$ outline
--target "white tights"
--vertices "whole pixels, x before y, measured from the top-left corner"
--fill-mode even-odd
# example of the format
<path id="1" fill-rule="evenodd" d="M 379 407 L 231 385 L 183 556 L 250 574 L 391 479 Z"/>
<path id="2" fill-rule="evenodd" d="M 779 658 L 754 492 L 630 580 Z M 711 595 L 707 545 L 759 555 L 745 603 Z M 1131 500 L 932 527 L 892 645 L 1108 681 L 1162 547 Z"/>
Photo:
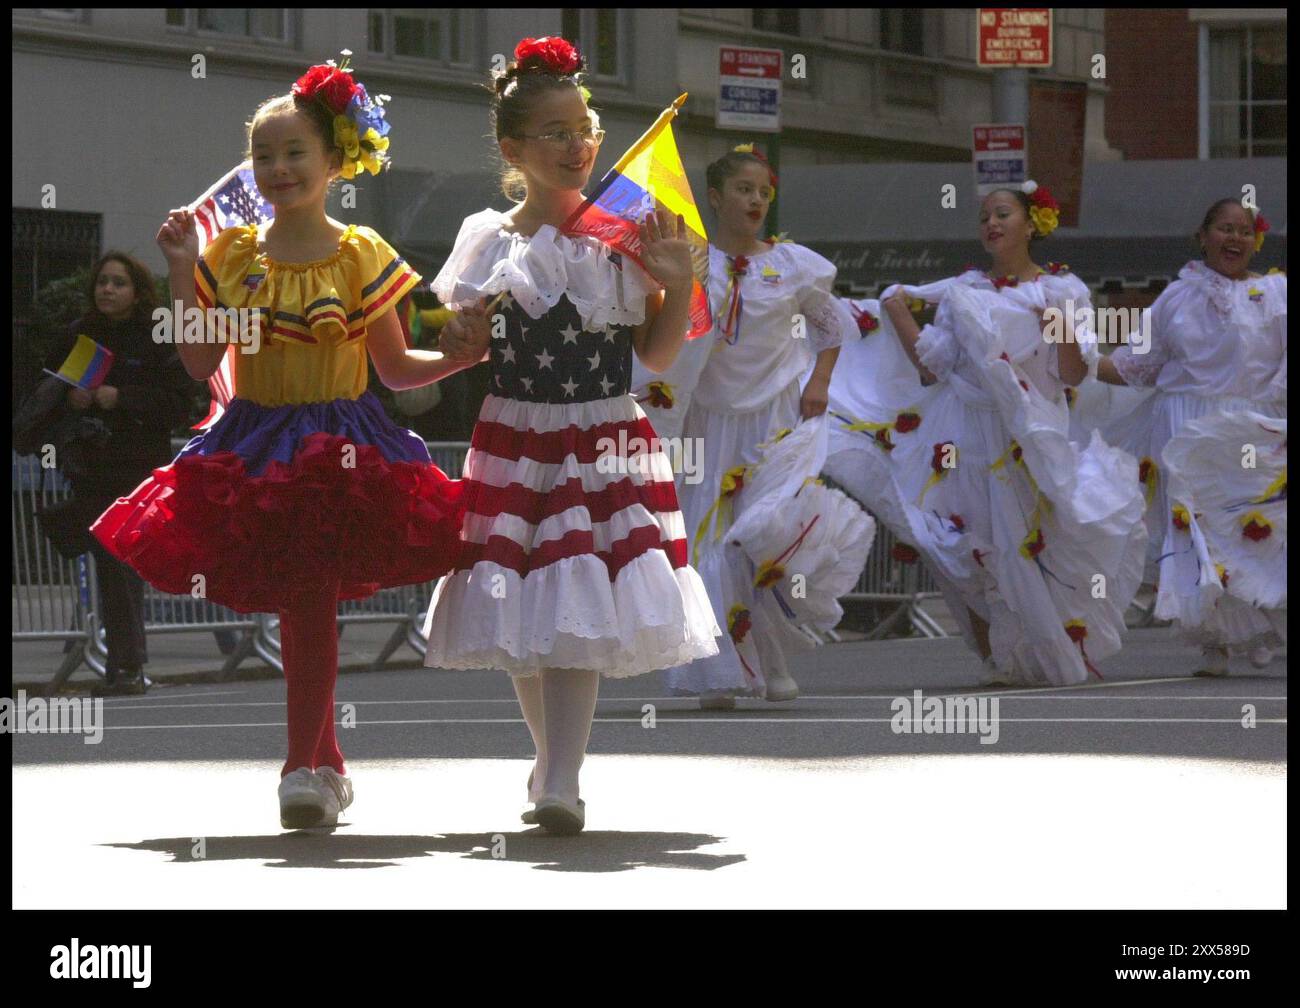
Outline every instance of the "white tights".
<path id="1" fill-rule="evenodd" d="M 557 798 L 574 805 L 579 797 L 579 773 L 585 754 L 595 710 L 600 674 L 595 670 L 548 668 L 533 676 L 511 676 L 514 687 L 537 751 L 529 800 L 535 802 L 544 797 Z"/>

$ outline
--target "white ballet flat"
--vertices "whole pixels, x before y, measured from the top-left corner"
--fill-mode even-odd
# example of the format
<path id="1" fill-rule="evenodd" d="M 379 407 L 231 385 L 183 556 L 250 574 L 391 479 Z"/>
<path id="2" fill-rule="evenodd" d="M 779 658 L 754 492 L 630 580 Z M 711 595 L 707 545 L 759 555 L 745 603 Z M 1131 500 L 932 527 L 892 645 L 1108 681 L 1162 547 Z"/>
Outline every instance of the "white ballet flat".
<path id="1" fill-rule="evenodd" d="M 580 798 L 574 806 L 558 798 L 543 796 L 536 804 L 534 812 L 536 823 L 551 833 L 558 835 L 575 835 L 585 829 L 585 804 Z"/>

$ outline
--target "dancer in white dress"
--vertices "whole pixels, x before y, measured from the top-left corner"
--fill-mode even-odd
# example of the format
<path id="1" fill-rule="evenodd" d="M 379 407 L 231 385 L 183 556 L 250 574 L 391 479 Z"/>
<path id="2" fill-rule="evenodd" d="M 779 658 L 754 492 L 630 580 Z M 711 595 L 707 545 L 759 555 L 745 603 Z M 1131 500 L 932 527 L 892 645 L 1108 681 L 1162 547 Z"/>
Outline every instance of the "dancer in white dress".
<path id="1" fill-rule="evenodd" d="M 1112 384 L 1155 388 L 1155 393 L 1131 413 L 1104 428 L 1141 460 L 1151 502 L 1147 514 L 1150 537 L 1148 580 L 1159 580 L 1156 617 L 1176 620 L 1204 652 L 1198 674 L 1226 675 L 1230 651 L 1249 654 L 1254 665 L 1264 667 L 1285 640 L 1285 452 L 1287 361 L 1287 284 L 1285 274 L 1256 275 L 1248 267 L 1266 228 L 1262 218 L 1229 197 L 1210 206 L 1197 233 L 1205 258 L 1188 263 L 1148 310 L 1149 347 L 1121 347 L 1100 363 L 1099 378 Z"/>
<path id="2" fill-rule="evenodd" d="M 912 547 L 930 567 L 971 648 L 985 661 L 986 683 L 1033 685 L 1077 683 L 1098 672 L 1096 663 L 1119 649 L 1124 611 L 1138 588 L 1145 537 L 1135 460 L 1094 436 L 1085 447 L 1070 441 L 1066 389 L 1085 380 L 1099 357 L 1088 320 L 1089 290 L 1063 267 L 1039 268 L 1030 258 L 1029 243 L 1056 226 L 1049 195 L 1035 186 L 1029 191 L 997 190 L 982 200 L 980 236 L 994 263 L 991 275 L 972 269 L 951 279 L 920 287 L 890 287 L 879 304 L 859 301 L 854 309 L 878 318 L 878 326 L 846 346 L 831 387 L 831 415 L 837 426 L 825 472 L 855 495 L 901 539 L 899 557 Z M 934 322 L 919 331 L 909 298 L 939 305 Z"/>
<path id="3" fill-rule="evenodd" d="M 495 128 L 503 157 L 523 175 L 525 199 L 507 214 L 488 209 L 465 220 L 451 256 L 432 286 L 444 304 L 460 307 L 508 291 L 497 310 L 506 323 L 504 336 L 491 341 L 492 378 L 464 465 L 466 516 L 458 564 L 435 590 L 426 625 L 428 665 L 452 669 L 497 668 L 509 671 L 537 750 L 525 820 L 559 833 L 576 833 L 586 824 L 578 785 L 601 676 L 634 676 L 717 653 L 717 628 L 702 581 L 688 563 L 688 543 L 668 461 L 659 450 L 638 451 L 655 433 L 629 392 L 632 350 L 652 369 L 667 368 L 685 339 L 692 275 L 684 222 L 648 218 L 641 230 L 645 266 L 663 286 L 592 237 L 567 237 L 556 230 L 581 203 L 603 131 L 596 127 L 579 87 L 580 58 L 563 39 L 522 42 L 510 67 L 496 79 Z"/>
<path id="4" fill-rule="evenodd" d="M 811 250 L 793 243 L 759 239 L 776 181 L 766 161 L 748 149 L 737 149 L 708 167 L 708 197 L 717 221 L 710 249 L 710 300 L 716 332 L 685 352 L 689 356 L 668 374 L 672 409 L 650 409 L 652 420 L 670 431 L 678 423 L 671 414 L 682 411 L 681 430 L 684 441 L 702 446 L 701 482 L 683 481 L 681 500 L 695 563 L 707 587 L 719 625 L 726 629 L 719 655 L 670 670 L 666 682 L 674 695 L 700 695 L 702 707 L 728 709 L 737 695 L 763 696 L 772 701 L 795 699 L 799 690 L 788 670 L 785 651 L 810 641 L 768 618 L 768 608 L 757 604 L 754 564 L 728 535 L 736 499 L 763 450 L 780 432 L 825 412 L 829 380 L 841 341 L 854 327 L 852 319 L 832 293 L 836 267 Z"/>

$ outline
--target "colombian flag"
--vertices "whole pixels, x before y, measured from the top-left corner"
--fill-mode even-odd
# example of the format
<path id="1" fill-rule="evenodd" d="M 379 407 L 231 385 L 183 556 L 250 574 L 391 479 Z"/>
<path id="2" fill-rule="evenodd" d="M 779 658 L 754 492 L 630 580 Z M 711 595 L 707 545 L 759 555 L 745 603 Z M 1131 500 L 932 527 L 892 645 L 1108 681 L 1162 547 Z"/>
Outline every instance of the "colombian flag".
<path id="1" fill-rule="evenodd" d="M 569 234 L 591 234 L 641 265 L 638 225 L 651 211 L 662 209 L 675 216 L 681 215 L 685 221 L 695 275 L 691 302 L 689 339 L 711 332 L 713 325 L 708 299 L 708 241 L 672 134 L 671 123 L 688 95 L 682 93 L 602 179 L 593 194 L 568 219 L 561 230 Z"/>
<path id="2" fill-rule="evenodd" d="M 87 391 L 93 390 L 102 385 L 112 367 L 114 354 L 84 334 L 79 334 L 73 348 L 57 373 L 42 369 L 71 385 Z"/>

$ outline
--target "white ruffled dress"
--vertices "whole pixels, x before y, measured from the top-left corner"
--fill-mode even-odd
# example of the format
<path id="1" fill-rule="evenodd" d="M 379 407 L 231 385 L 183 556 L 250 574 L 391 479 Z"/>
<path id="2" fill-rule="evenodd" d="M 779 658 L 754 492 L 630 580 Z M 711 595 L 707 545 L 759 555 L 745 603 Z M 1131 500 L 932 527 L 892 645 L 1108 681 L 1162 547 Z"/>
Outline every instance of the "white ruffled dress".
<path id="1" fill-rule="evenodd" d="M 669 461 L 653 442 L 654 430 L 629 392 L 632 359 L 631 328 L 643 321 L 646 295 L 658 289 L 652 279 L 592 237 L 568 237 L 545 225 L 530 237 L 503 231 L 503 214 L 489 209 L 465 219 L 450 257 L 432 286 L 444 303 L 457 308 L 509 291 L 498 310 L 506 322 L 504 335 L 490 344 L 492 378 L 465 462 L 467 516 L 461 535 L 461 556 L 455 569 L 437 584 L 426 622 L 427 666 L 451 669 L 499 668 L 523 676 L 548 668 L 599 670 L 607 677 L 629 677 L 716 654 L 719 634 L 704 586 L 688 560 L 688 544 Z"/>
<path id="2" fill-rule="evenodd" d="M 1193 260 L 1148 310 L 1150 347 L 1122 346 L 1111 357 L 1129 385 L 1156 390 L 1133 411 L 1103 427 L 1104 433 L 1143 461 L 1149 500 L 1146 518 L 1150 535 L 1146 576 L 1159 584 L 1156 616 L 1178 621 L 1191 641 L 1244 652 L 1258 646 L 1280 646 L 1285 640 L 1285 434 L 1287 371 L 1287 280 L 1282 273 L 1234 281 Z M 1254 469 L 1242 467 L 1244 445 L 1254 445 Z M 1257 522 L 1247 533 L 1248 517 L 1257 512 L 1271 529 Z M 1280 478 L 1281 496 L 1265 490 Z"/>
<path id="3" fill-rule="evenodd" d="M 730 304 L 733 260 L 711 246 L 709 296 L 715 322 L 714 333 L 687 343 L 670 371 L 656 375 L 634 367 L 633 385 L 661 437 L 681 436 L 686 447 L 697 447 L 695 471 L 679 477 L 681 502 L 693 558 L 706 585 L 717 622 L 726 630 L 718 656 L 671 669 L 667 677 L 668 689 L 677 696 L 713 692 L 763 696 L 765 689 L 764 667 L 784 669 L 789 649 L 812 645 L 783 608 L 759 603 L 755 564 L 726 533 L 745 492 L 719 503 L 724 475 L 738 466 L 758 463 L 762 449 L 781 429 L 794 429 L 800 420 L 799 403 L 805 376 L 819 351 L 839 345 L 856 327 L 851 315 L 832 293 L 836 267 L 816 253 L 795 243 L 776 243 L 748 258 L 738 279 L 742 303 L 735 332 L 722 333 Z M 706 516 L 711 516 L 706 532 L 699 533 Z"/>
<path id="4" fill-rule="evenodd" d="M 856 496 L 929 566 L 970 646 L 976 648 L 968 608 L 988 623 L 992 656 L 1002 670 L 1029 684 L 1082 683 L 1120 644 L 1124 612 L 1138 589 L 1146 540 L 1136 460 L 1093 435 L 1085 446 L 1070 440 L 1066 386 L 1059 377 L 1056 346 L 1044 340 L 1038 322 L 1048 305 L 1078 311 L 1091 304 L 1087 287 L 1070 274 L 1042 274 L 1037 280 L 1000 288 L 973 269 L 958 277 L 904 291 L 938 307 L 934 323 L 923 327 L 916 354 L 938 381 L 924 388 L 878 301 L 855 303 L 879 320 L 878 329 L 845 345 L 831 385 L 832 438 L 826 473 Z M 1098 360 L 1095 336 L 1087 325 L 1075 326 L 1090 377 Z"/>

